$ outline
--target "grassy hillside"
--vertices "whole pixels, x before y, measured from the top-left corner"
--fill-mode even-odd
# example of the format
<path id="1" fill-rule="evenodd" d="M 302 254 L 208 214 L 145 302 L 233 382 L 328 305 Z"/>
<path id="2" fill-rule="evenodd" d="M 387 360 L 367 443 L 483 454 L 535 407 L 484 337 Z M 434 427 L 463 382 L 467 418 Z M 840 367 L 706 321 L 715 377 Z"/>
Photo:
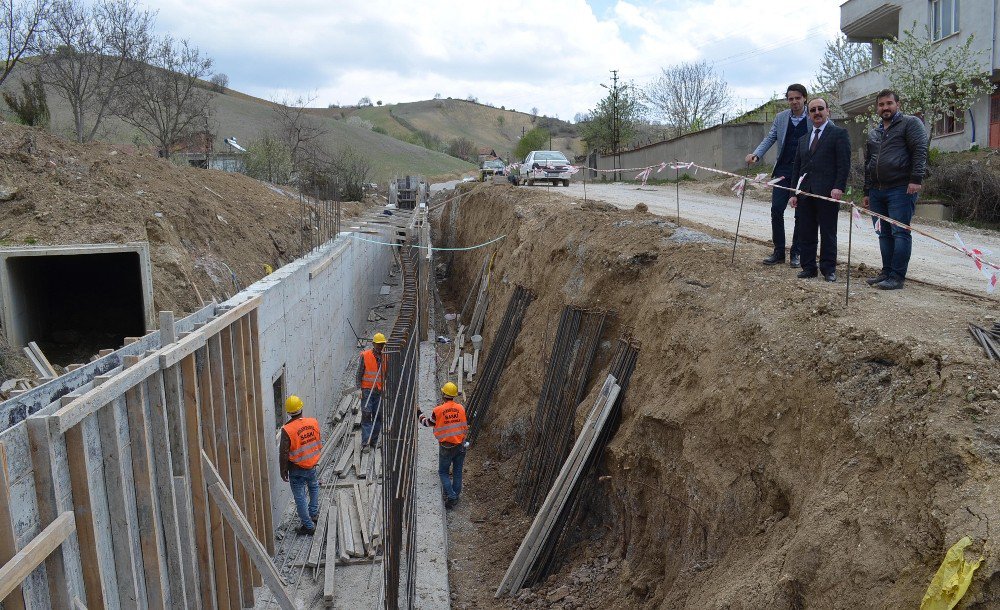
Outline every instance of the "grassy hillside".
<path id="1" fill-rule="evenodd" d="M 417 130 L 428 132 L 437 136 L 446 144 L 456 138 L 466 138 L 476 143 L 477 147 L 491 147 L 502 157 L 509 157 L 522 134 L 522 127 L 525 132 L 537 126 L 545 126 L 554 135 L 552 146 L 571 155 L 584 154 L 584 145 L 576 134 L 575 126 L 563 121 L 542 117 L 534 117 L 526 113 L 506 110 L 458 99 L 436 99 L 425 101 L 359 108 L 355 107 L 335 108 L 315 111 L 318 115 L 348 118 L 353 115 L 371 121 L 374 125 L 385 129 L 388 134 L 400 139 L 413 141 Z"/>
<path id="2" fill-rule="evenodd" d="M 320 143 L 331 152 L 351 146 L 371 158 L 373 169 L 372 180 L 383 181 L 395 175 L 418 174 L 436 178 L 449 178 L 472 170 L 476 167 L 459 159 L 359 127 L 350 125 L 338 115 L 326 112 L 314 112 L 313 120 L 320 121 L 328 132 Z M 268 131 L 277 132 L 278 126 L 271 102 L 235 91 L 228 91 L 223 94 L 213 93 L 210 129 L 216 136 L 215 150 L 225 150 L 223 138 L 236 137 L 243 146 Z M 115 144 L 146 144 L 142 135 L 132 127 L 113 118 L 105 121 L 98 139 Z M 68 105 L 52 90 L 48 90 L 48 99 L 52 117 L 50 129 L 53 133 L 72 139 L 73 135 L 72 118 Z M 27 73 L 26 69 L 19 66 L 19 70 L 4 82 L 2 89 L 20 90 L 20 76 L 17 72 Z M 6 113 L 7 107 L 0 100 L 0 110 Z"/>

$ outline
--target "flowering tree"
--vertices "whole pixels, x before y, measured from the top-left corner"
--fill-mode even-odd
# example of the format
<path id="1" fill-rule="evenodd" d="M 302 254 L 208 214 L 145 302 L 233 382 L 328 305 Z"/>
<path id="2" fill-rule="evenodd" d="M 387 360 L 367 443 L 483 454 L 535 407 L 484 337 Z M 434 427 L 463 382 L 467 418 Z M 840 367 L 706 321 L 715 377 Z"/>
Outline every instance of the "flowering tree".
<path id="1" fill-rule="evenodd" d="M 890 84 L 904 102 L 907 113 L 920 114 L 930 135 L 935 122 L 945 118 L 961 118 L 962 114 L 984 95 L 991 92 L 990 73 L 981 60 L 984 51 L 975 51 L 972 47 L 974 38 L 970 35 L 961 45 L 947 46 L 933 42 L 926 26 L 922 35 L 914 34 L 918 26 L 915 22 L 912 28 L 904 32 L 899 38 L 886 41 L 886 60 L 881 69 L 886 76 Z"/>

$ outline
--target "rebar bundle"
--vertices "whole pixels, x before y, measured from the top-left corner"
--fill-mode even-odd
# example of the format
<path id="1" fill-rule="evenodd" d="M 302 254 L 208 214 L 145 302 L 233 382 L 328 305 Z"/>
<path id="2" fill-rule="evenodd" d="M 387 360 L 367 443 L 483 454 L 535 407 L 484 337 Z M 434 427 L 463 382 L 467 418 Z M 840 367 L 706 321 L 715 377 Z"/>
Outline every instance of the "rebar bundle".
<path id="1" fill-rule="evenodd" d="M 613 405 L 607 422 L 598 437 L 596 448 L 584 465 L 584 477 L 580 484 L 572 490 L 567 507 L 557 517 L 551 538 L 546 542 L 533 569 L 529 571 L 525 585 L 529 586 L 542 580 L 560 568 L 559 558 L 567 556 L 571 528 L 569 524 L 578 523 L 583 519 L 587 504 L 586 500 L 594 493 L 597 484 L 598 468 L 603 461 L 604 454 L 608 444 L 616 432 L 621 420 L 624 397 L 636 364 L 641 344 L 634 336 L 630 330 L 626 329 L 618 340 L 613 358 L 608 371 L 618 382 L 621 389 Z"/>
<path id="2" fill-rule="evenodd" d="M 535 294 L 530 290 L 518 285 L 511 294 L 504 317 L 497 331 L 482 369 L 477 375 L 477 382 L 466 407 L 467 415 L 470 423 L 469 440 L 474 442 L 485 421 L 495 391 L 515 341 L 520 332 L 526 309 L 535 298 Z"/>
<path id="3" fill-rule="evenodd" d="M 542 386 L 517 486 L 515 499 L 530 515 L 536 512 L 556 477 L 572 446 L 574 438 L 574 424 L 577 407 L 583 399 L 592 364 L 608 314 L 606 311 L 594 311 L 568 305 L 563 311 L 553 345 L 545 380 Z"/>
<path id="4" fill-rule="evenodd" d="M 403 288 L 398 315 L 384 351 L 385 373 L 382 408 L 384 422 L 381 445 L 384 474 L 382 506 L 384 529 L 383 570 L 384 608 L 394 610 L 400 607 L 412 608 L 415 594 L 415 559 L 416 555 L 414 513 L 416 425 L 415 410 L 418 349 L 417 323 L 419 315 L 417 260 L 419 249 L 407 247 L 399 257 Z M 406 584 L 401 592 L 400 583 L 405 574 Z"/>

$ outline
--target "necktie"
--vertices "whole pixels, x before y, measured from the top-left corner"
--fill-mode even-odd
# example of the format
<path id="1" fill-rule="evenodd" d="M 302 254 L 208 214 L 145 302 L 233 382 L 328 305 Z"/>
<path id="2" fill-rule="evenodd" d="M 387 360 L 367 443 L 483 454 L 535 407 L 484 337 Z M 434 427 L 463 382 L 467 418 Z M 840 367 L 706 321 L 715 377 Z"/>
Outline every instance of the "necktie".
<path id="1" fill-rule="evenodd" d="M 819 138 L 820 137 L 821 129 L 816 127 L 813 139 L 810 145 L 809 150 L 810 154 L 814 153 L 817 147 Z"/>

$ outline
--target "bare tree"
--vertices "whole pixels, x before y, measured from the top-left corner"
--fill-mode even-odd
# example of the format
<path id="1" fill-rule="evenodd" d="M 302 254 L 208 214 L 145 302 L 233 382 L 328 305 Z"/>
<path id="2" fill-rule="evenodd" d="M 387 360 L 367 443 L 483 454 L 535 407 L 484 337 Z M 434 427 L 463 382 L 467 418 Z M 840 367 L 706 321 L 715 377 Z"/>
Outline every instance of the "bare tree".
<path id="1" fill-rule="evenodd" d="M 47 26 L 39 38 L 39 48 L 42 61 L 38 69 L 42 80 L 68 102 L 73 118 L 75 136 L 78 142 L 86 142 L 94 138 L 124 84 L 137 75 L 148 58 L 152 41 L 152 30 L 155 14 L 142 8 L 136 0 L 100 0 L 92 6 L 76 0 L 56 0 L 52 5 Z"/>
<path id="2" fill-rule="evenodd" d="M 300 174 L 306 160 L 317 155 L 319 151 L 318 146 L 322 137 L 329 133 L 328 128 L 320 121 L 309 115 L 306 111 L 310 103 L 316 100 L 315 96 L 307 98 L 300 96 L 291 102 L 285 99 L 275 103 L 273 109 L 279 125 L 280 133 L 291 156 L 292 171 L 293 177 Z"/>
<path id="3" fill-rule="evenodd" d="M 0 36 L 3 40 L 5 55 L 4 64 L 0 72 L 0 85 L 4 82 L 25 53 L 29 52 L 34 48 L 37 35 L 43 24 L 48 8 L 49 0 L 0 0 Z"/>
<path id="4" fill-rule="evenodd" d="M 168 36 L 159 40 L 153 45 L 148 63 L 142 65 L 139 73 L 124 86 L 115 109 L 115 114 L 145 135 L 161 149 L 163 156 L 170 157 L 172 146 L 202 123 L 206 115 L 210 97 L 199 81 L 211 73 L 212 61 L 186 40 L 176 41 Z"/>
<path id="5" fill-rule="evenodd" d="M 210 81 L 213 86 L 213 90 L 218 93 L 224 93 L 229 85 L 229 76 L 223 73 L 216 73 L 211 77 Z"/>
<path id="6" fill-rule="evenodd" d="M 652 114 L 661 118 L 670 126 L 673 137 L 708 127 L 715 123 L 731 98 L 727 83 L 718 75 L 707 61 L 684 63 L 661 69 L 661 75 L 646 86 L 641 94 Z"/>
<path id="7" fill-rule="evenodd" d="M 845 35 L 841 34 L 827 42 L 820 67 L 815 77 L 814 91 L 828 93 L 832 99 L 828 101 L 833 105 L 839 104 L 841 95 L 841 82 L 851 77 L 868 70 L 872 67 L 872 56 L 870 46 L 866 44 L 849 42 Z"/>

